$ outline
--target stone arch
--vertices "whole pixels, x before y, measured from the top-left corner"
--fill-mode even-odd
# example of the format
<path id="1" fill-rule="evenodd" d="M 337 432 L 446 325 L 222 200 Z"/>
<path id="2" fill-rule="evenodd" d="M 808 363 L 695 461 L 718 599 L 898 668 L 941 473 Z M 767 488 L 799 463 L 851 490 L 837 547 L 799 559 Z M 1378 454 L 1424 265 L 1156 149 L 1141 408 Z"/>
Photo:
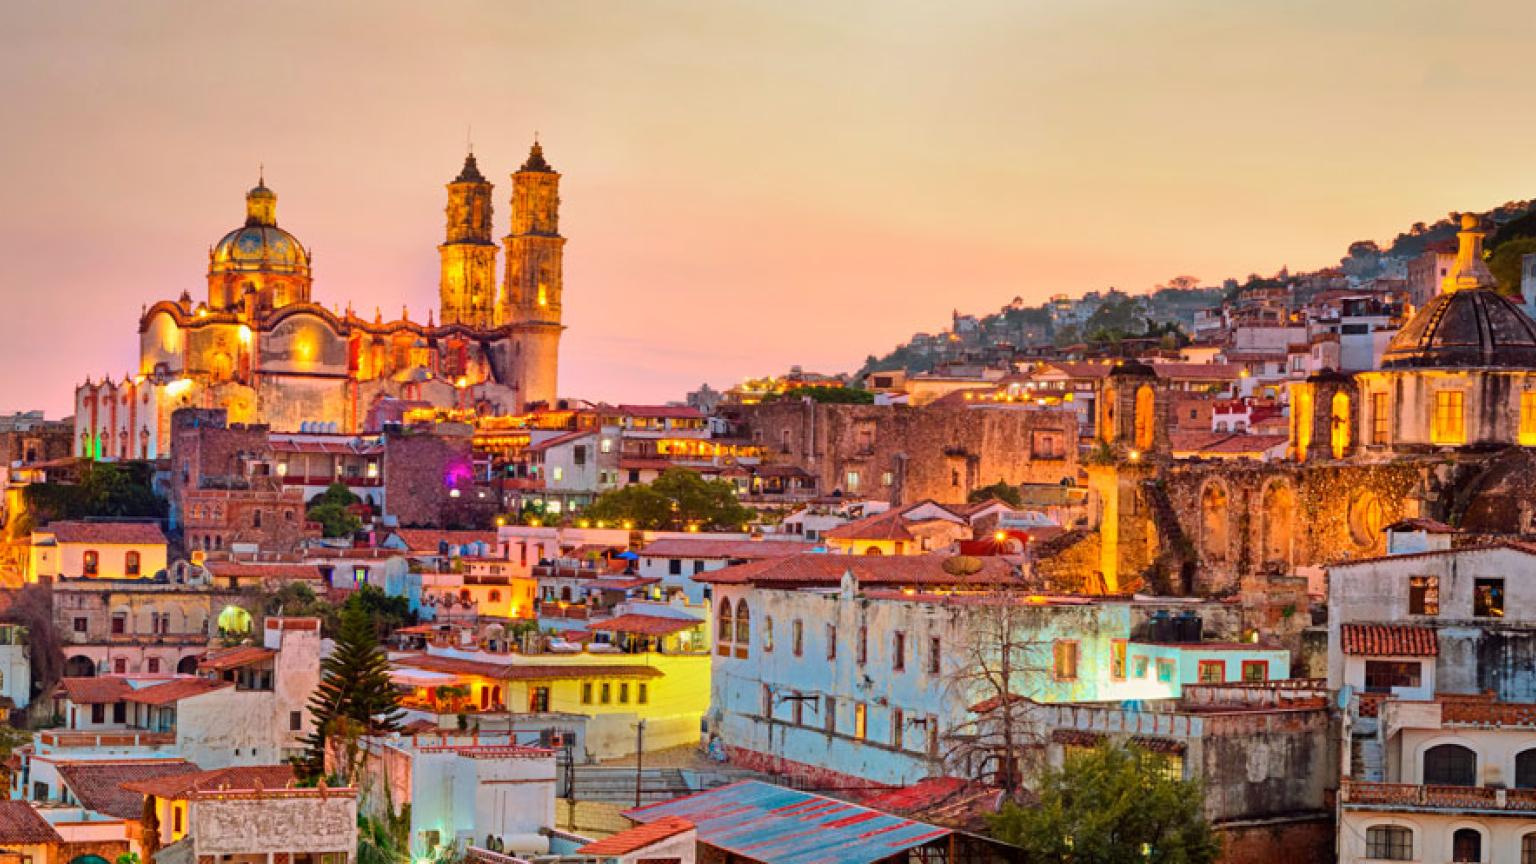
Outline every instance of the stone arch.
<path id="1" fill-rule="evenodd" d="M 96 663 L 86 655 L 76 655 L 69 658 L 66 662 L 64 668 L 64 677 L 96 677 Z"/>
<path id="2" fill-rule="evenodd" d="M 1351 439 L 1351 410 L 1350 397 L 1347 392 L 1340 390 L 1333 394 L 1330 407 L 1330 449 L 1333 459 L 1342 459 L 1347 456 L 1353 443 Z"/>
<path id="3" fill-rule="evenodd" d="M 1137 450 L 1150 451 L 1154 444 L 1156 429 L 1156 394 L 1151 384 L 1144 383 L 1136 389 L 1134 407 L 1133 445 Z"/>
<path id="4" fill-rule="evenodd" d="M 1227 560 L 1230 547 L 1230 496 L 1224 483 L 1217 480 L 1209 480 L 1202 488 L 1200 499 L 1200 557 L 1209 564 L 1224 564 Z"/>
<path id="5" fill-rule="evenodd" d="M 1261 511 L 1259 520 L 1261 564 L 1265 565 L 1280 564 L 1288 571 L 1294 559 L 1294 551 L 1297 501 L 1295 489 L 1289 481 L 1284 479 L 1271 479 L 1264 487 L 1261 494 Z"/>
<path id="6" fill-rule="evenodd" d="M 177 664 L 175 672 L 179 675 L 196 675 L 198 666 L 198 658 L 194 655 L 190 655 L 182 658 Z"/>

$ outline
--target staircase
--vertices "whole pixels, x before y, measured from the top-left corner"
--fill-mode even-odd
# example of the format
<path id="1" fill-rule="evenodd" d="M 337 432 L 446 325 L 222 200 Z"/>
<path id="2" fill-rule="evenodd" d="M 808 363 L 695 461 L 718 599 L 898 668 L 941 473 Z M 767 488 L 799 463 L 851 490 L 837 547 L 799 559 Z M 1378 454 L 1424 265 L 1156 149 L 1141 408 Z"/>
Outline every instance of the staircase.
<path id="1" fill-rule="evenodd" d="M 575 771 L 574 799 L 581 801 L 618 804 L 633 806 L 636 799 L 636 770 L 632 767 L 576 766 Z M 639 771 L 640 803 L 664 801 L 701 791 L 693 787 L 684 771 L 676 768 L 646 768 Z M 562 765 L 558 774 L 558 795 L 566 798 L 570 788 L 566 782 L 566 769 Z"/>
<path id="2" fill-rule="evenodd" d="M 1356 726 L 1351 732 L 1351 779 L 1357 782 L 1385 782 L 1383 745 L 1376 733 L 1376 724 Z"/>

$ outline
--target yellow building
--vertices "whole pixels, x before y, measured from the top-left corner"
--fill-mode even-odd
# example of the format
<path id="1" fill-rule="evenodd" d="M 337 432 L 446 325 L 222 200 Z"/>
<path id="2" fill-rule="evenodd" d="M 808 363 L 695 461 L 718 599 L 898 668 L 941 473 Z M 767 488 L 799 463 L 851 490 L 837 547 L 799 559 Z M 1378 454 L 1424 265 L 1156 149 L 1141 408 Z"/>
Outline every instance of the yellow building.
<path id="1" fill-rule="evenodd" d="M 583 650 L 520 653 L 486 640 L 460 648 L 432 645 L 424 651 L 391 653 L 394 681 L 413 690 L 403 703 L 411 715 L 450 729 L 463 714 L 482 729 L 498 729 L 525 716 L 559 715 L 584 717 L 582 737 L 587 754 L 594 759 L 617 758 L 635 753 L 637 722 L 645 721 L 644 747 L 647 751 L 697 743 L 701 718 L 708 709 L 711 665 L 706 622 L 692 618 L 630 613 L 590 625 L 591 631 L 606 633 L 612 642 L 586 646 Z"/>
<path id="2" fill-rule="evenodd" d="M 167 540 L 155 523 L 57 521 L 33 531 L 29 553 L 27 582 L 36 582 L 44 578 L 136 579 L 152 577 L 167 566 Z"/>
<path id="3" fill-rule="evenodd" d="M 504 283 L 496 291 L 496 245 L 492 239 L 491 184 L 480 173 L 472 153 L 448 188 L 445 241 L 440 247 L 440 321 L 413 322 L 404 309 L 397 320 L 326 307 L 312 299 L 311 250 L 276 222 L 277 195 L 261 181 L 247 193 L 244 224 L 225 234 L 209 251 L 206 300 L 195 302 L 190 293 L 149 305 L 139 320 L 139 368 L 121 380 L 87 381 L 76 389 L 75 456 L 151 460 L 169 454 L 169 413 L 180 407 L 225 408 L 231 422 L 267 423 L 277 431 L 299 431 L 302 423 L 351 434 L 380 424 L 376 411 L 386 399 L 406 400 L 445 409 L 510 415 L 536 403 L 555 404 L 563 286 L 563 238 L 558 234 L 559 179 L 536 142 L 526 162 L 512 176 L 511 231 L 503 240 L 507 257 Z"/>

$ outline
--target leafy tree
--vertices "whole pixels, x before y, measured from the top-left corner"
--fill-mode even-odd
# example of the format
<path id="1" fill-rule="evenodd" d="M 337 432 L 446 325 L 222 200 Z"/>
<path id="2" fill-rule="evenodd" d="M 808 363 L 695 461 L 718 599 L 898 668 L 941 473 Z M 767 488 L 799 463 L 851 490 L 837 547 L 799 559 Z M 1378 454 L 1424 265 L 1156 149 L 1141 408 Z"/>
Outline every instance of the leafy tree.
<path id="1" fill-rule="evenodd" d="M 1125 748 L 1106 743 L 1087 753 L 1069 755 L 1064 768 L 1047 772 L 1040 781 L 1038 806 L 1025 808 L 1010 802 L 990 821 L 996 838 L 1023 847 L 1029 861 L 1093 864 L 1209 864 L 1218 858 L 1221 844 L 1203 815 L 1203 797 L 1198 784 L 1167 777 L 1163 758 L 1133 746 Z"/>
<path id="2" fill-rule="evenodd" d="M 1022 498 L 1017 487 L 1010 485 L 1005 480 L 1000 480 L 989 486 L 978 488 L 969 495 L 968 500 L 972 503 L 977 503 L 993 499 L 997 499 L 1015 508 L 1022 506 Z"/>
<path id="3" fill-rule="evenodd" d="M 1522 237 L 1501 244 L 1488 259 L 1487 264 L 1495 278 L 1500 292 L 1508 296 L 1517 297 L 1521 295 L 1522 257 L 1527 254 L 1536 253 L 1536 237 Z"/>
<path id="4" fill-rule="evenodd" d="M 846 387 L 800 387 L 790 389 L 778 394 L 773 394 L 765 398 L 764 402 L 785 401 L 798 401 L 808 397 L 816 403 L 830 404 L 873 404 L 875 395 L 869 391 Z"/>
<path id="5" fill-rule="evenodd" d="M 354 596 L 343 606 L 334 651 L 321 662 L 321 683 L 311 698 L 309 710 L 316 726 L 308 741 L 309 750 L 299 768 L 306 777 L 323 775 L 327 749 L 332 744 L 358 735 L 383 733 L 398 729 L 401 716 L 397 695 L 389 676 L 389 663 L 379 644 L 377 631 L 363 604 Z"/>
<path id="6" fill-rule="evenodd" d="M 359 503 L 361 499 L 350 491 L 344 483 L 336 482 L 310 500 L 307 506 L 307 519 L 321 524 L 324 537 L 351 537 L 361 528 L 361 520 L 349 508 Z"/>
<path id="7" fill-rule="evenodd" d="M 733 486 L 726 481 L 706 479 L 697 472 L 682 468 L 669 468 L 648 486 L 635 484 L 601 494 L 586 511 L 587 517 L 601 521 L 631 524 L 638 529 L 682 529 L 692 524 L 707 529 L 736 529 L 755 518 L 755 512 L 739 503 Z"/>
<path id="8" fill-rule="evenodd" d="M 35 527 L 53 521 L 92 518 L 161 518 L 167 513 L 166 502 L 154 493 L 149 465 L 141 462 L 89 462 L 83 467 L 79 482 L 75 484 L 49 483 L 28 485 L 23 490 L 26 518 L 15 520 L 12 526 L 12 538 L 21 538 Z"/>

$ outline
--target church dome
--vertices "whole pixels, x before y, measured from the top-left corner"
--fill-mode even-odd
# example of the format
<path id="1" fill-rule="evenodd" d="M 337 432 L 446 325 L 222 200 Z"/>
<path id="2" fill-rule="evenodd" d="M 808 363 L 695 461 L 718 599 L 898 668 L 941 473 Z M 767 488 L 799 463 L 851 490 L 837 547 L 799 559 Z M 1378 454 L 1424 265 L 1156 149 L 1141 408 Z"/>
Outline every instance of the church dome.
<path id="1" fill-rule="evenodd" d="M 1390 342 L 1383 357 L 1383 368 L 1507 367 L 1536 369 L 1536 323 L 1509 298 L 1489 288 L 1457 290 L 1435 296 Z"/>
<path id="2" fill-rule="evenodd" d="M 211 251 L 210 272 L 215 273 L 238 272 L 260 272 L 309 275 L 309 254 L 293 235 L 277 226 L 275 218 L 276 195 L 261 182 L 246 194 L 247 217 L 244 225 L 224 235 Z"/>

